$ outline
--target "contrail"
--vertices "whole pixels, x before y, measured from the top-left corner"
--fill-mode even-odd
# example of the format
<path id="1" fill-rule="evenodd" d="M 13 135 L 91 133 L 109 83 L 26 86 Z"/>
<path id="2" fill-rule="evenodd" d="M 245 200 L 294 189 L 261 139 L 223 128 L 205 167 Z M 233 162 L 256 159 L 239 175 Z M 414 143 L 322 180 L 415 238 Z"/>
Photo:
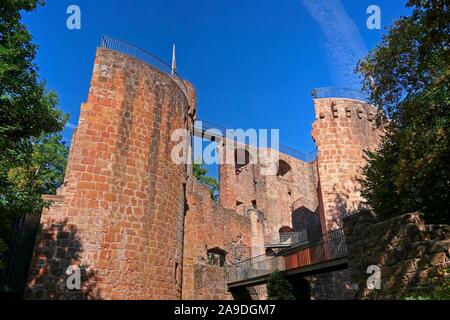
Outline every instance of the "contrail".
<path id="1" fill-rule="evenodd" d="M 361 82 L 358 76 L 354 72 L 355 67 L 358 60 L 365 56 L 368 51 L 361 35 L 355 23 L 348 15 L 340 0 L 303 0 L 303 4 L 310 14 L 320 27 L 326 39 L 325 46 L 331 64 L 333 76 L 340 86 L 358 89 L 361 87 Z"/>

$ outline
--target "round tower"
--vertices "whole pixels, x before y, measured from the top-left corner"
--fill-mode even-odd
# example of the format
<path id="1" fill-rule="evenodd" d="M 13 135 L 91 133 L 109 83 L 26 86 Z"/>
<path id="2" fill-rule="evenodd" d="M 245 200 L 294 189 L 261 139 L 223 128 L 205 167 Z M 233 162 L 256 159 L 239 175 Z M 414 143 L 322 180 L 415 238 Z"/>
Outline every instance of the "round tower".
<path id="1" fill-rule="evenodd" d="M 178 142 L 170 139 L 174 130 L 191 128 L 191 119 L 195 109 L 195 93 L 192 86 L 187 85 L 174 75 L 162 71 L 143 61 L 154 57 L 129 45 L 126 55 L 111 49 L 117 42 L 103 43 L 103 48 L 97 49 L 88 100 L 82 105 L 76 137 L 72 143 L 65 184 L 60 193 L 62 205 L 44 211 L 41 220 L 42 229 L 38 236 L 28 284 L 27 298 L 72 298 L 81 291 L 69 290 L 65 284 L 67 267 L 74 264 L 79 266 L 83 275 L 81 292 L 84 297 L 95 299 L 181 299 L 183 230 L 185 203 L 186 164 L 174 164 L 171 158 L 171 150 Z M 58 241 L 58 230 L 50 248 L 44 237 L 57 225 L 62 225 L 67 241 Z M 39 248 L 46 248 L 50 253 L 44 257 Z"/>
<path id="2" fill-rule="evenodd" d="M 316 119 L 313 124 L 312 136 L 316 143 L 318 150 L 319 195 L 322 227 L 323 232 L 341 227 L 341 217 L 346 214 L 356 209 L 362 200 L 359 191 L 360 185 L 357 180 L 360 176 L 360 170 L 365 165 L 364 150 L 374 150 L 380 142 L 380 133 L 374 125 L 374 118 L 376 114 L 376 108 L 366 102 L 361 93 L 350 90 L 342 89 L 326 89 L 314 89 L 314 106 Z"/>

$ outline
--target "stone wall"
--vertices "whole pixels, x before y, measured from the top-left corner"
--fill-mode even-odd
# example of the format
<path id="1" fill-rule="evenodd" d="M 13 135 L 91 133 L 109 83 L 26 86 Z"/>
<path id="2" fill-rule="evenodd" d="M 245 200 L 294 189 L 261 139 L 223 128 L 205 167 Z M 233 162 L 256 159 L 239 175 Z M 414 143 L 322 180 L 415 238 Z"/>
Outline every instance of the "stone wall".
<path id="1" fill-rule="evenodd" d="M 317 166 L 316 162 L 308 163 L 280 153 L 278 158 L 288 164 L 291 168 L 284 176 L 276 175 L 262 176 L 256 180 L 258 190 L 257 199 L 258 209 L 265 213 L 266 221 L 266 243 L 272 243 L 278 240 L 279 230 L 283 227 L 289 227 L 296 231 L 306 228 L 310 230 L 320 228 L 320 220 L 318 210 L 318 204 L 317 189 L 318 185 Z"/>
<path id="2" fill-rule="evenodd" d="M 282 153 L 276 153 L 278 159 L 272 174 L 266 175 L 268 164 L 271 160 L 264 153 L 257 149 L 248 147 L 251 156 L 258 159 L 256 163 L 242 166 L 239 171 L 235 170 L 235 164 L 227 164 L 219 165 L 220 183 L 220 202 L 222 206 L 242 214 L 251 209 L 256 209 L 264 213 L 265 221 L 265 243 L 272 243 L 278 239 L 279 229 L 283 227 L 289 227 L 293 229 L 301 229 L 307 227 L 311 224 L 315 224 L 320 227 L 319 216 L 318 183 L 317 162 L 308 163 Z M 277 173 L 280 162 L 290 169 L 282 175 Z"/>
<path id="3" fill-rule="evenodd" d="M 444 269 L 450 267 L 450 225 L 426 225 L 417 213 L 407 214 L 392 218 L 385 221 L 379 222 L 375 215 L 366 210 L 344 219 L 345 236 L 349 255 L 349 269 L 351 282 L 359 287 L 355 298 L 379 298 L 383 299 L 398 298 L 432 287 L 436 281 L 442 279 Z M 367 290 L 366 280 L 371 275 L 366 273 L 369 265 L 375 265 L 379 267 L 381 272 L 381 289 Z"/>
<path id="4" fill-rule="evenodd" d="M 313 125 L 312 134 L 318 149 L 318 171 L 320 179 L 321 198 L 323 202 L 321 218 L 323 232 L 341 227 L 341 216 L 346 213 L 357 209 L 361 199 L 358 180 L 361 168 L 365 163 L 364 150 L 373 150 L 378 146 L 380 139 L 380 133 L 373 124 L 376 111 L 374 107 L 358 100 L 338 98 L 328 98 L 324 99 L 314 99 L 314 104 L 316 119 Z"/>
<path id="5" fill-rule="evenodd" d="M 183 270 L 183 299 L 233 299 L 226 286 L 226 268 L 229 264 L 244 260 L 251 256 L 252 238 L 252 230 L 250 218 L 237 213 L 233 210 L 223 208 L 211 198 L 208 186 L 201 184 L 194 178 L 188 180 L 187 189 L 187 206 L 184 231 Z M 208 250 L 215 252 L 222 252 L 225 256 L 225 262 L 222 266 L 208 257 Z M 255 230 L 255 239 L 260 238 Z"/>
<path id="6" fill-rule="evenodd" d="M 58 193 L 60 197 L 56 204 L 42 214 L 42 229 L 38 236 L 25 297 L 31 299 L 47 298 L 66 299 L 83 297 L 101 299 L 181 299 L 181 283 L 184 213 L 184 186 L 187 174 L 185 165 L 175 165 L 171 159 L 171 149 L 177 143 L 170 140 L 173 130 L 186 127 L 193 113 L 183 92 L 170 76 L 137 59 L 106 49 L 97 49 L 88 100 L 82 105 L 78 127 L 71 149 L 64 186 Z M 86 292 L 67 291 L 59 276 L 70 265 L 78 265 L 90 275 L 96 275 Z M 195 99 L 195 94 L 190 93 L 189 100 Z"/>

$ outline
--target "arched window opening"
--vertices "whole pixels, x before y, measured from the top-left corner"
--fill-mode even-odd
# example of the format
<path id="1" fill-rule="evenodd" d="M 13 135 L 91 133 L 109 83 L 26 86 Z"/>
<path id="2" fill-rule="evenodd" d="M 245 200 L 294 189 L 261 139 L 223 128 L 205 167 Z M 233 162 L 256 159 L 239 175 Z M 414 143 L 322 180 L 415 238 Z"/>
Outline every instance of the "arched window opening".
<path id="1" fill-rule="evenodd" d="M 293 210 L 291 215 L 292 223 L 293 227 L 296 232 L 301 232 L 306 234 L 309 240 L 316 239 L 320 238 L 322 234 L 320 216 L 316 208 L 316 213 L 303 205 L 297 206 L 298 201 L 294 202 Z"/>
<path id="2" fill-rule="evenodd" d="M 291 166 L 285 161 L 283 160 L 279 160 L 278 164 L 278 168 L 277 175 L 278 177 L 282 177 L 286 175 L 286 174 L 292 170 Z"/>
<path id="3" fill-rule="evenodd" d="M 235 173 L 238 175 L 244 168 L 246 166 L 251 162 L 251 157 L 249 151 L 245 149 L 240 148 L 236 148 L 235 151 L 234 157 L 235 163 Z"/>
<path id="4" fill-rule="evenodd" d="M 291 227 L 287 226 L 284 226 L 280 228 L 279 231 L 280 234 L 284 233 L 288 233 L 293 232 L 293 229 Z"/>

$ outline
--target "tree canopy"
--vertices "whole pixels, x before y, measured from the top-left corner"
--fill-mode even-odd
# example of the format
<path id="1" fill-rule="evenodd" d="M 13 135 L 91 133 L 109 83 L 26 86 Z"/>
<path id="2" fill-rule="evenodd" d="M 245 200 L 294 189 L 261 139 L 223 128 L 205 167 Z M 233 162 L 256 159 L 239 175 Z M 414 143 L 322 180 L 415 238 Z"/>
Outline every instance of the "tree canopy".
<path id="1" fill-rule="evenodd" d="M 408 212 L 420 212 L 428 223 L 449 223 L 450 177 L 448 162 L 450 155 L 450 95 L 449 91 L 450 63 L 450 3 L 445 0 L 410 0 L 406 6 L 413 8 L 411 16 L 401 18 L 391 26 L 379 45 L 364 59 L 359 63 L 357 70 L 363 77 L 363 87 L 370 95 L 372 103 L 379 107 L 378 125 L 383 127 L 385 134 L 377 151 L 367 153 L 368 165 L 363 169 L 362 194 L 367 202 L 379 216 L 386 218 Z"/>
<path id="2" fill-rule="evenodd" d="M 25 25 L 21 23 L 22 12 L 32 11 L 45 2 L 38 0 L 1 0 L 0 5 L 0 270 L 4 263 L 2 255 L 6 249 L 8 240 L 12 233 L 11 224 L 15 217 L 21 214 L 40 212 L 46 204 L 42 199 L 42 193 L 54 193 L 58 185 L 62 182 L 67 154 L 67 148 L 61 141 L 61 135 L 57 133 L 62 130 L 68 118 L 57 108 L 58 100 L 55 93 L 47 90 L 45 82 L 39 79 L 37 67 L 34 62 L 37 46 L 31 42 L 32 38 Z"/>
<path id="3" fill-rule="evenodd" d="M 269 300 L 295 300 L 293 293 L 293 289 L 291 284 L 283 275 L 280 271 L 276 270 L 277 271 L 272 272 L 268 281 L 267 286 L 267 292 Z"/>
<path id="4" fill-rule="evenodd" d="M 199 182 L 205 184 L 209 187 L 211 195 L 212 200 L 217 200 L 218 196 L 217 194 L 219 185 L 218 184 L 217 180 L 212 177 L 208 176 L 208 171 L 205 167 L 203 163 L 199 164 L 200 163 L 194 163 L 193 166 L 193 173 L 194 177 L 196 177 Z"/>

